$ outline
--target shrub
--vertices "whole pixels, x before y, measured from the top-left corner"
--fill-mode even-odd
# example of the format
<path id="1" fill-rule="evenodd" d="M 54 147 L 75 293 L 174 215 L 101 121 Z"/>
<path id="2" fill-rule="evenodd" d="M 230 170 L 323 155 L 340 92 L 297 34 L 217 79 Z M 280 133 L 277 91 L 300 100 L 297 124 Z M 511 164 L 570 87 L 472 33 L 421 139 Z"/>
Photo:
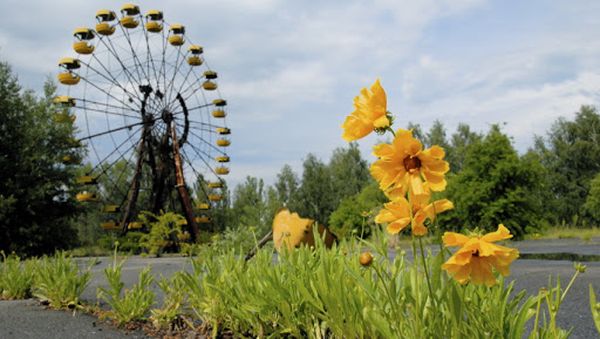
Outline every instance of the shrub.
<path id="1" fill-rule="evenodd" d="M 186 232 L 184 232 L 183 227 L 186 221 L 184 217 L 178 214 L 171 212 L 164 213 L 158 216 L 149 212 L 142 212 L 140 219 L 144 224 L 149 225 L 150 230 L 148 234 L 143 234 L 140 238 L 140 245 L 151 254 L 159 256 L 166 250 L 177 251 L 179 248 L 179 244 L 185 237 Z"/>
<path id="2" fill-rule="evenodd" d="M 379 209 L 386 199 L 384 195 L 378 187 L 377 182 L 372 182 L 369 185 L 364 187 L 360 193 L 343 199 L 339 206 L 331 215 L 329 219 L 329 226 L 332 232 L 340 238 L 345 238 L 355 236 L 366 238 L 370 236 L 372 229 L 375 225 L 373 219 Z"/>
<path id="3" fill-rule="evenodd" d="M 485 138 L 470 145 L 465 156 L 464 164 L 461 172 L 449 178 L 447 192 L 447 196 L 454 204 L 455 208 L 439 217 L 439 224 L 448 229 L 495 227 L 502 222 L 516 238 L 521 238 L 528 228 L 534 230 L 540 228 L 540 222 L 544 219 L 542 213 L 543 208 L 540 196 L 543 169 L 537 158 L 526 156 L 520 157 L 512 146 L 509 138 L 501 132 L 498 126 L 493 126 Z"/>

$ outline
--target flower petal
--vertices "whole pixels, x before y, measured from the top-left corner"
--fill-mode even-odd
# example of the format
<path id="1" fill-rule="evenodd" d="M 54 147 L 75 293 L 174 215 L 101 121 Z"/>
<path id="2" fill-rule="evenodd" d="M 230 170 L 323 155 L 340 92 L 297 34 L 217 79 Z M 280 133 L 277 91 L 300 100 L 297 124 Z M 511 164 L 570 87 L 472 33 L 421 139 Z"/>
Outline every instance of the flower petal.
<path id="1" fill-rule="evenodd" d="M 373 131 L 372 125 L 366 123 L 361 119 L 353 115 L 349 115 L 346 119 L 342 127 L 344 131 L 342 136 L 344 140 L 350 142 L 364 137 Z"/>
<path id="2" fill-rule="evenodd" d="M 488 233 L 481 238 L 481 240 L 488 242 L 494 242 L 512 238 L 514 236 L 512 235 L 511 235 L 509 230 L 502 224 L 501 223 L 498 227 L 497 231 L 489 233 Z"/>
<path id="3" fill-rule="evenodd" d="M 396 234 L 403 230 L 410 222 L 410 218 L 402 218 L 404 219 L 399 219 L 395 222 L 388 224 L 387 228 L 387 232 L 391 234 Z"/>
<path id="4" fill-rule="evenodd" d="M 453 232 L 445 232 L 442 238 L 443 243 L 445 247 L 449 247 L 462 246 L 466 244 L 469 240 L 470 238 L 462 234 L 457 233 Z"/>

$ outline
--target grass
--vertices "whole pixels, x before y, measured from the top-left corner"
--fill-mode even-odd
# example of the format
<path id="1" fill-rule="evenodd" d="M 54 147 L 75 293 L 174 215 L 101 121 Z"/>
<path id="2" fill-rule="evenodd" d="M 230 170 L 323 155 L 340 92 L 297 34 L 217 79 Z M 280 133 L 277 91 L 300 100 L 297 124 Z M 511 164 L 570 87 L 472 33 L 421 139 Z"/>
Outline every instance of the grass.
<path id="1" fill-rule="evenodd" d="M 73 257 L 91 257 L 110 256 L 113 250 L 96 245 L 92 246 L 77 247 L 66 252 Z"/>
<path id="2" fill-rule="evenodd" d="M 589 241 L 593 238 L 600 238 L 600 227 L 583 228 L 579 227 L 563 226 L 555 226 L 547 229 L 539 233 L 534 233 L 526 235 L 525 239 L 534 239 L 532 240 L 541 239 L 580 239 L 585 241 Z"/>

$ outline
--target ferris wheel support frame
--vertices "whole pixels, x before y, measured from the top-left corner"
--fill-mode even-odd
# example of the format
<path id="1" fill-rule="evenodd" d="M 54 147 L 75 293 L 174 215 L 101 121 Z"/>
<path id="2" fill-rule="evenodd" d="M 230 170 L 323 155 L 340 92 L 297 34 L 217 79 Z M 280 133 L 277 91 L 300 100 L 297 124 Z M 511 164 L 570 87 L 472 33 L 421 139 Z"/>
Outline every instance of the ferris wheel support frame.
<path id="1" fill-rule="evenodd" d="M 179 143 L 177 140 L 176 129 L 176 125 L 174 121 L 172 121 L 170 126 L 173 149 L 173 155 L 175 168 L 176 182 L 176 187 L 179 194 L 180 201 L 189 227 L 192 242 L 196 242 L 198 234 L 198 226 L 195 221 L 191 200 L 185 184 L 185 179 L 183 173 L 183 169 L 179 147 Z"/>

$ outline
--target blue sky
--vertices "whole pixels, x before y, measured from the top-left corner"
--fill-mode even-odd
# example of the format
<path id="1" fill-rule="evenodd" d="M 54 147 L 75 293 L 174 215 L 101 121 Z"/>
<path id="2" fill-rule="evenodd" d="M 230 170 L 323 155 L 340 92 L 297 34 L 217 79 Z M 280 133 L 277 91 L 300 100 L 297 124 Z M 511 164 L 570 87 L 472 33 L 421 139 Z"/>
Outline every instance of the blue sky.
<path id="1" fill-rule="evenodd" d="M 408 1 L 379 0 L 369 1 L 290 1 L 265 0 L 243 1 L 158 1 L 149 0 L 138 3 L 143 11 L 155 8 L 164 10 L 166 21 L 185 23 L 187 36 L 205 47 L 205 58 L 219 74 L 220 91 L 230 104 L 228 124 L 233 129 L 232 144 L 229 153 L 232 159 L 230 180 L 234 185 L 248 175 L 263 177 L 269 184 L 284 164 L 291 164 L 299 173 L 303 159 L 310 151 L 326 162 L 333 149 L 344 145 L 340 125 L 353 108 L 352 101 L 359 91 L 379 78 L 387 92 L 389 109 L 397 116 L 396 127 L 404 127 L 410 121 L 421 124 L 426 130 L 434 119 L 440 119 L 451 133 L 459 122 L 467 123 L 477 130 L 486 131 L 491 123 L 506 123 L 504 130 L 513 137 L 515 147 L 523 152 L 532 144 L 533 134 L 543 134 L 558 117 L 572 117 L 582 103 L 598 105 L 600 89 L 600 2 L 591 0 L 553 1 L 482 0 Z M 56 61 L 63 56 L 71 56 L 72 29 L 78 26 L 95 24 L 94 13 L 99 8 L 120 9 L 121 1 L 25 1 L 3 0 L 0 4 L 0 58 L 12 65 L 24 87 L 39 91 L 46 76 L 57 72 Z M 366 158 L 377 137 L 371 136 L 360 142 Z"/>

